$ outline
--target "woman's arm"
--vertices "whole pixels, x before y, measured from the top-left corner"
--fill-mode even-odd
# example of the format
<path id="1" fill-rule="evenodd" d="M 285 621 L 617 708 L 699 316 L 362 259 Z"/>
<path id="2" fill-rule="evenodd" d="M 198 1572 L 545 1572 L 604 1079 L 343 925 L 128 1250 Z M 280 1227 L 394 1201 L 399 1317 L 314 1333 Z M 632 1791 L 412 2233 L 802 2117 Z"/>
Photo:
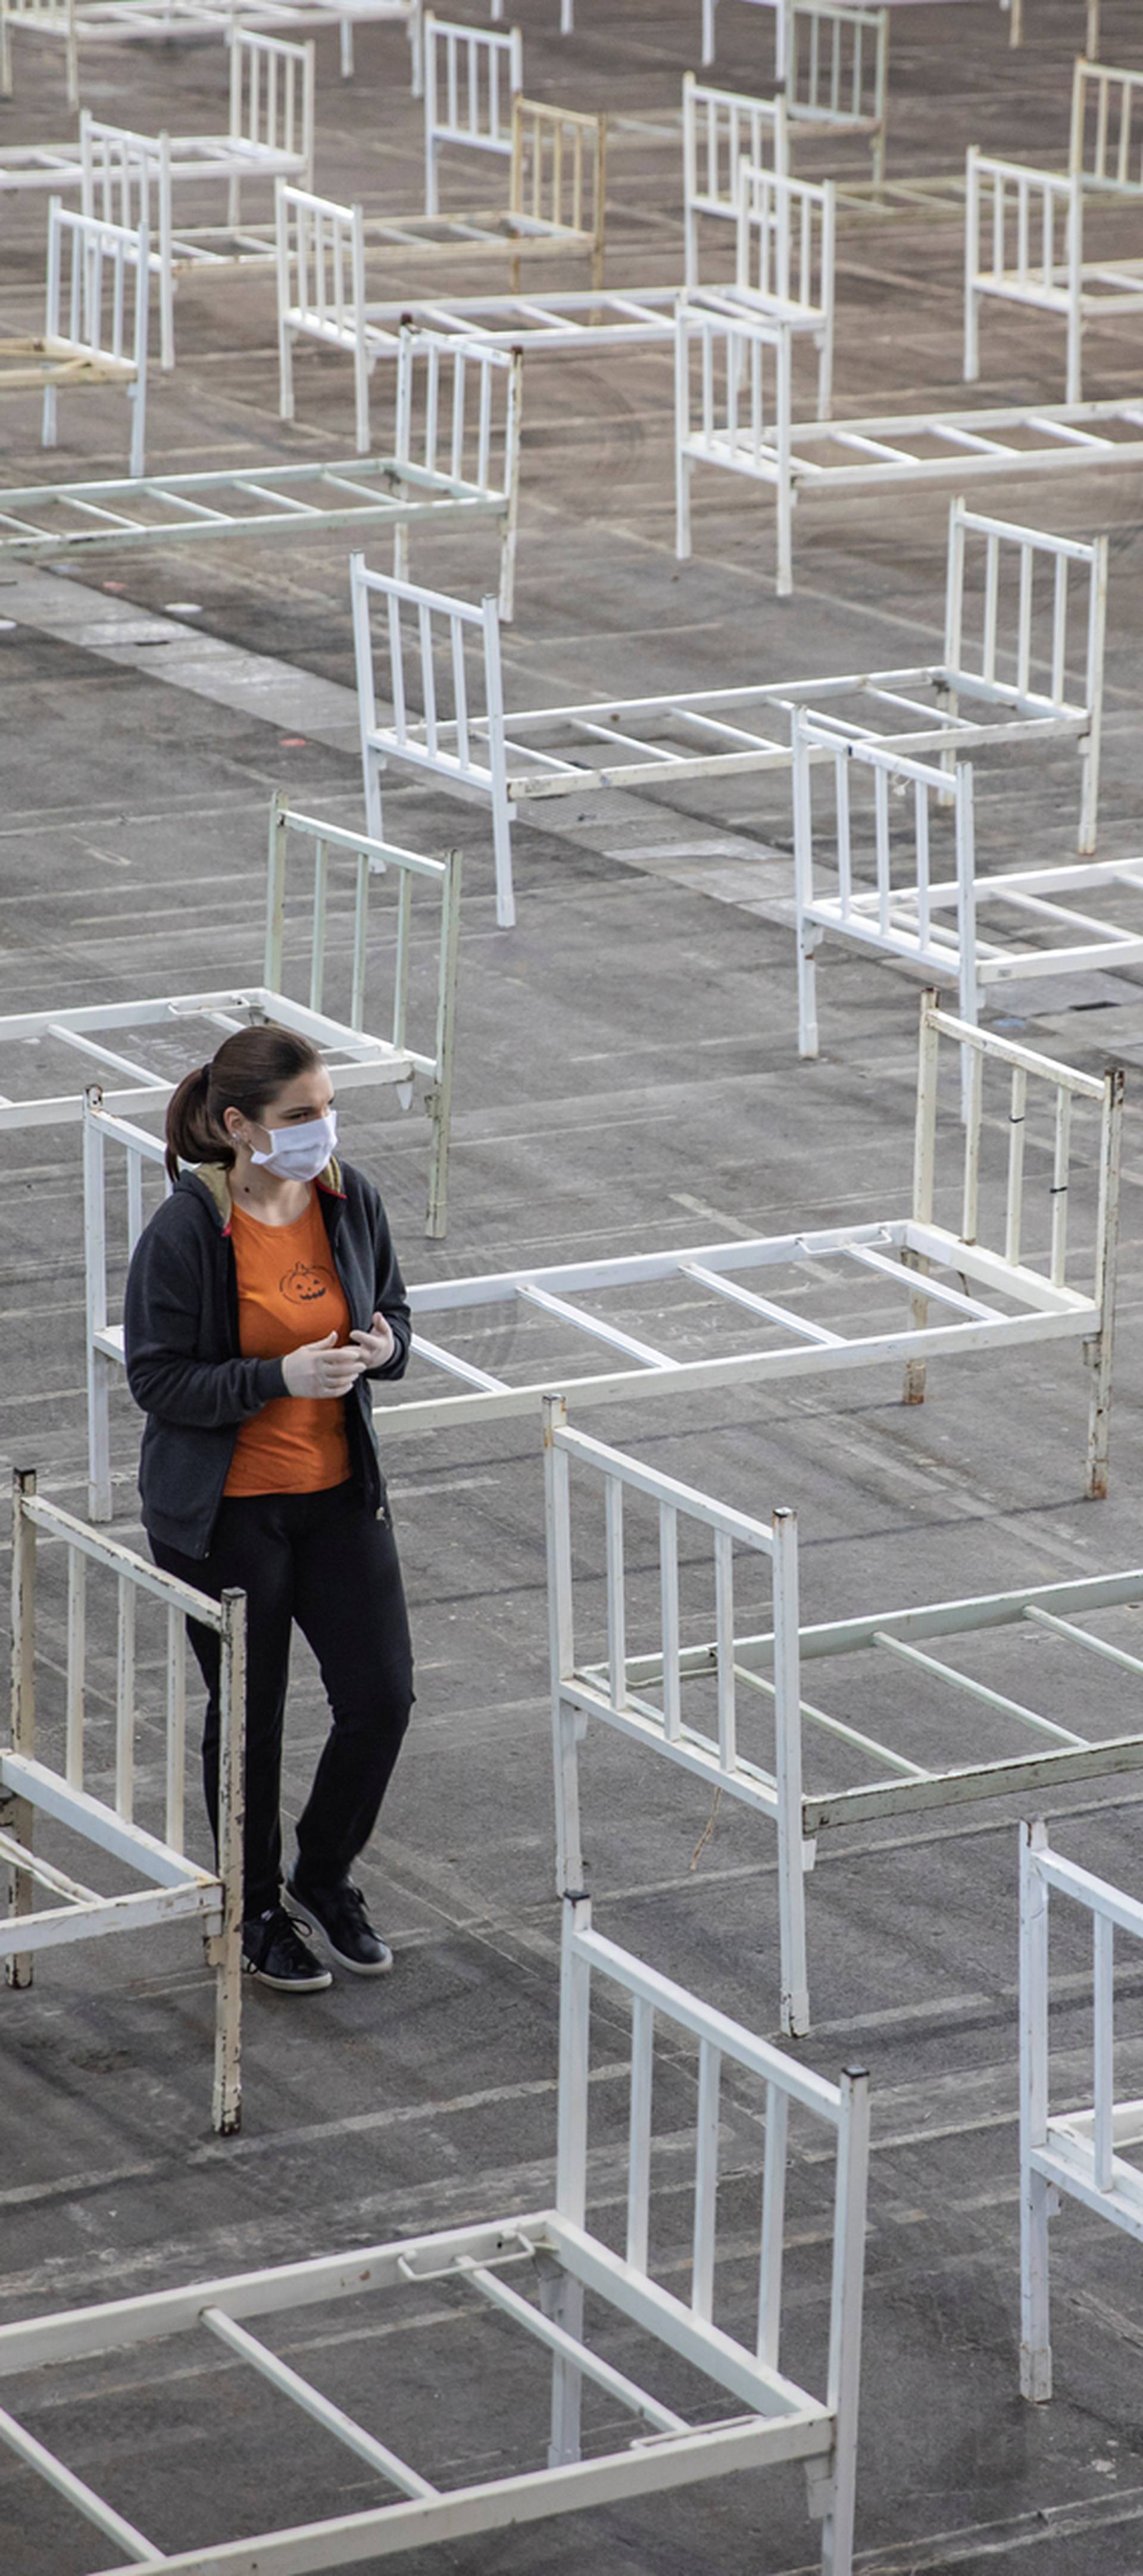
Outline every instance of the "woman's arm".
<path id="1" fill-rule="evenodd" d="M 201 1359 L 197 1351 L 203 1307 L 202 1282 L 194 1265 L 154 1219 L 138 1242 L 129 1271 L 124 1310 L 125 1354 L 129 1389 L 139 1409 L 173 1423 L 207 1430 L 240 1423 L 257 1413 L 266 1402 L 289 1393 L 279 1360 L 232 1357 L 214 1361 Z"/>

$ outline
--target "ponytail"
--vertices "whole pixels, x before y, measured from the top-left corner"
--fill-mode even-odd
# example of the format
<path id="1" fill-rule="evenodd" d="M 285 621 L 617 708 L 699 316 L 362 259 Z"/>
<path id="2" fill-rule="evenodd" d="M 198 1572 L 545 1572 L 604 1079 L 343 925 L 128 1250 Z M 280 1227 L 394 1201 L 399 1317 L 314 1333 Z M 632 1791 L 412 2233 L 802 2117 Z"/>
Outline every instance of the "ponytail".
<path id="1" fill-rule="evenodd" d="M 174 1092 L 167 1108 L 165 1166 L 172 1182 L 177 1180 L 182 1163 L 215 1163 L 231 1169 L 237 1156 L 224 1122 L 225 1108 L 233 1106 L 255 1122 L 276 1093 L 299 1075 L 321 1065 L 320 1051 L 309 1039 L 271 1023 L 241 1031 L 224 1041 L 211 1062 L 185 1076 Z"/>

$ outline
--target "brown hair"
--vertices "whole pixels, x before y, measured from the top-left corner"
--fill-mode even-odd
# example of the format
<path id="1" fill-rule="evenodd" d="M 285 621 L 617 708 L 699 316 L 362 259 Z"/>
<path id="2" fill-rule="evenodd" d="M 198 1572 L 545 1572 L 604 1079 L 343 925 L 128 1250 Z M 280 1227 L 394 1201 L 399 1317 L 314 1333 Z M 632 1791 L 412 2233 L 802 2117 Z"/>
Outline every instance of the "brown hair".
<path id="1" fill-rule="evenodd" d="M 180 1163 L 213 1162 L 231 1169 L 236 1158 L 234 1145 L 225 1128 L 223 1112 L 233 1105 L 246 1117 L 257 1122 L 270 1099 L 290 1081 L 321 1064 L 320 1050 L 307 1038 L 270 1023 L 239 1031 L 224 1041 L 211 1062 L 184 1077 L 169 1102 L 166 1119 L 166 1167 L 172 1181 L 177 1181 Z"/>

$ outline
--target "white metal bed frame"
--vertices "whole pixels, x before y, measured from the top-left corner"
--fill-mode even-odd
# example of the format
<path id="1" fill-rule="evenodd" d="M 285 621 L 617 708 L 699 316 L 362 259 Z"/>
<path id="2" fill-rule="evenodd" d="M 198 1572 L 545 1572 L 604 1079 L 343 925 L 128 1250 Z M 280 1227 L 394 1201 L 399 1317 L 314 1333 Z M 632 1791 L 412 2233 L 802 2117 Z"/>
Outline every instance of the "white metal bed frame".
<path id="1" fill-rule="evenodd" d="M 900 669 L 506 712 L 496 602 L 468 603 L 370 571 L 359 553 L 351 556 L 351 582 L 367 818 L 374 835 L 382 832 L 382 775 L 388 763 L 408 764 L 489 805 L 494 835 L 498 920 L 509 927 L 514 919 L 510 824 L 533 800 L 602 790 L 660 788 L 791 767 L 793 711 L 809 706 L 838 738 L 886 741 L 897 754 L 942 753 L 1070 736 L 1076 740 L 1081 764 L 1079 851 L 1093 849 L 1097 830 L 1107 571 L 1106 540 L 1064 540 L 971 513 L 960 498 L 950 506 L 943 657 L 937 662 Z M 1070 614 L 1076 584 L 1086 581 L 1082 692 L 1069 668 Z M 978 542 L 984 553 L 979 633 L 966 576 Z M 859 698 L 867 711 L 863 723 L 830 708 Z M 1045 566 L 1051 590 L 1046 623 L 1039 615 Z M 465 644 L 476 646 L 480 663 L 469 677 Z"/>
<path id="2" fill-rule="evenodd" d="M 276 247 L 281 418 L 293 419 L 293 349 L 299 339 L 340 350 L 353 360 L 359 449 L 369 448 L 369 384 L 378 359 L 396 355 L 402 322 L 507 349 L 551 339 L 551 317 L 562 317 L 559 345 L 620 345 L 615 326 L 628 316 L 624 299 L 601 295 L 604 225 L 604 121 L 520 98 L 514 102 L 510 202 L 506 208 L 431 215 L 370 215 L 359 202 L 347 207 L 283 183 L 276 189 Z M 514 279 L 521 259 L 587 255 L 596 287 L 551 298 L 530 295 L 424 298 L 408 290 L 401 299 L 378 300 L 368 293 L 368 266 L 377 254 L 432 265 L 459 252 L 484 257 L 490 250 L 508 254 Z M 660 289 L 636 297 L 631 338 L 670 344 L 673 292 Z"/>
<path id="3" fill-rule="evenodd" d="M 676 554 L 686 561 L 691 553 L 691 480 L 698 465 L 731 471 L 774 491 L 777 534 L 777 595 L 789 596 L 793 587 L 792 541 L 795 506 L 806 499 L 991 479 L 1136 466 L 1143 460 L 1143 400 L 1127 398 L 1060 405 L 1033 404 L 938 414 L 915 413 L 836 421 L 792 422 L 790 328 L 777 319 L 752 315 L 733 299 L 700 288 L 695 296 L 679 296 L 676 313 Z"/>
<path id="4" fill-rule="evenodd" d="M 1108 193 L 1129 198 L 1143 193 L 1143 137 L 1138 120 L 1143 102 L 1143 73 L 1105 65 L 1089 58 L 1079 58 L 1074 65 L 1068 172 L 1082 179 L 1084 194 Z"/>
<path id="5" fill-rule="evenodd" d="M 275 175 L 284 165 L 277 152 L 291 154 L 293 173 L 311 183 L 313 142 L 313 70 L 304 78 L 301 97 L 294 97 L 292 119 L 281 112 L 291 97 L 290 58 L 299 54 L 313 66 L 313 45 L 298 46 L 239 27 L 228 41 L 231 51 L 229 79 L 229 122 L 227 131 L 169 136 L 172 182 L 193 183 L 224 175 L 233 184 L 227 212 L 238 221 L 241 180 Z M 89 113 L 80 109 L 81 137 L 64 144 L 7 146 L 0 149 L 0 194 L 37 188 L 81 189 L 83 184 L 82 130 Z M 285 100 L 281 100 L 270 67 L 283 56 Z M 120 135 L 131 131 L 90 120 L 95 134 Z M 162 138 L 138 137 L 140 142 L 153 147 Z"/>
<path id="6" fill-rule="evenodd" d="M 30 1986 L 35 1954 L 72 1942 L 189 1920 L 200 1926 L 217 1985 L 212 2121 L 221 2134 L 238 2131 L 241 2102 L 242 1751 L 245 1696 L 245 1595 L 229 1589 L 217 1602 L 98 1533 L 37 1493 L 36 1474 L 24 1469 L 13 1476 L 11 1750 L 0 1752 L 0 1858 L 9 1872 L 9 1911 L 0 1921 L 0 1951 L 10 1988 Z M 187 1619 L 212 1630 L 220 1644 L 219 1858 L 215 1872 L 203 1870 L 184 1855 Z M 149 1597 L 166 1610 L 165 1821 L 161 1839 L 134 1821 L 138 1606 Z M 111 1803 L 85 1788 L 86 1732 L 87 1569 L 94 1563 L 117 1582 L 114 1789 Z M 68 1575 L 64 1683 L 65 1745 L 61 1764 L 44 1760 L 37 1740 L 37 1543 L 42 1537 L 66 1547 Z M 101 1895 L 34 1853 L 35 1818 L 46 1818 L 145 1880 L 144 1888 Z M 35 1910 L 36 1888 L 55 1901 Z"/>
<path id="7" fill-rule="evenodd" d="M 0 488 L 0 555 L 43 560 L 109 548 L 289 534 L 304 537 L 323 527 L 393 535 L 395 568 L 406 568 L 411 529 L 485 519 L 500 530 L 499 611 L 506 621 L 513 615 L 518 526 L 521 367 L 517 354 L 405 329 L 399 347 L 394 448 L 392 454 L 117 480 Z"/>
<path id="8" fill-rule="evenodd" d="M 589 256 L 593 285 L 602 286 L 606 211 L 606 118 L 523 97 L 523 41 L 518 29 L 487 31 L 438 19 L 428 12 L 424 21 L 425 206 L 423 214 L 371 214 L 364 219 L 369 248 L 456 255 L 458 248 L 511 248 L 513 289 L 518 285 L 521 254 L 537 251 Z M 472 151 L 508 162 L 508 203 L 474 210 L 441 209 L 440 166 L 445 151 Z"/>
<path id="9" fill-rule="evenodd" d="M 131 229 L 147 223 L 152 271 L 159 280 L 160 364 L 168 372 L 175 364 L 174 302 L 178 277 L 199 272 L 227 276 L 276 261 L 273 229 L 242 224 L 242 183 L 288 178 L 308 189 L 312 184 L 314 120 L 314 47 L 239 29 L 231 46 L 230 132 L 227 136 L 173 137 L 165 131 L 154 137 L 93 118 L 87 109 L 80 114 L 80 175 L 82 211 Z M 173 192 L 190 184 L 226 186 L 226 223 L 176 227 Z"/>
<path id="10" fill-rule="evenodd" d="M 836 893 L 822 890 L 820 842 L 815 854 L 810 749 L 829 739 L 811 716 L 796 719 L 795 792 L 795 866 L 800 1056 L 818 1055 L 815 955 L 824 937 L 841 938 L 954 987 L 961 1018 L 975 1022 L 987 994 L 1009 984 L 1143 964 L 1143 931 L 1079 908 L 1079 901 L 1105 889 L 1143 895 L 1143 859 L 1040 866 L 978 875 L 975 869 L 972 766 L 958 762 L 953 783 L 954 874 L 933 875 L 936 809 L 949 798 L 949 775 L 868 743 L 833 744 L 831 760 L 817 774 L 828 782 L 825 868 Z M 984 910 L 1015 918 L 1006 939 L 986 938 L 979 921 Z M 855 769 L 871 772 L 872 812 L 856 813 Z M 1033 930 L 1059 944 L 1033 944 Z"/>
<path id="11" fill-rule="evenodd" d="M 550 2208 L 221 2280 L 208 2281 L 0 2328 L 0 2376 L 203 2328 L 393 2488 L 401 2500 L 252 2537 L 164 2553 L 3 2410 L 0 2438 L 127 2555 L 143 2576 L 205 2576 L 224 2565 L 232 2576 L 295 2576 L 646 2495 L 745 2469 L 800 2459 L 806 2464 L 810 2513 L 822 2516 L 822 2576 L 851 2576 L 868 2158 L 868 2076 L 850 2067 L 835 2087 L 594 1931 L 586 1898 L 564 1905 L 555 2201 Z M 250 2331 L 248 2320 L 421 2282 L 473 2292 L 552 2356 L 552 2412 L 547 2464 L 442 2490 L 346 2414 Z M 827 2130 L 835 2158 L 826 2396 L 813 2396 L 779 2369 L 788 2118 L 795 2105 Z M 724 2065 L 764 2089 L 765 2141 L 757 2338 L 753 2347 L 715 2322 L 720 2078 Z M 694 2229 L 689 2298 L 660 2285 L 651 2256 L 653 2046 L 656 2020 L 698 2048 Z M 625 2252 L 618 2256 L 588 2224 L 589 2030 L 593 1978 L 631 1999 L 630 2147 Z M 734 2411 L 691 2422 L 619 2370 L 585 2339 L 585 2296 L 697 2371 Z M 585 2379 L 637 2422 L 631 2438 L 585 2460 L 580 2455 L 580 2404 Z M 535 2301 L 503 2275 L 519 2264 L 537 2285 Z"/>
<path id="12" fill-rule="evenodd" d="M 696 1777 L 739 1797 L 777 1828 L 779 1886 L 780 2026 L 796 2036 L 810 2028 L 803 1872 L 797 1524 L 794 1512 L 776 1508 L 766 1525 L 568 1426 L 563 1396 L 543 1398 L 550 1661 L 554 1748 L 557 1886 L 564 1893 L 586 1884 L 581 1825 L 579 1744 L 592 1715 Z M 738 1751 L 734 1601 L 736 1550 L 768 1562 L 772 1573 L 774 1621 L 775 1762 L 771 1773 L 741 1758 Z M 657 1509 L 660 1583 L 662 1708 L 632 1689 L 627 1644 L 628 1598 L 625 1503 L 639 1496 Z M 705 1544 L 711 1550 L 717 1598 L 718 1638 L 707 1659 L 717 1678 L 717 1741 L 683 1720 L 679 1542 L 689 1551 Z M 586 1666 L 576 1653 L 576 1592 L 572 1534 L 572 1479 L 602 1481 L 605 1514 L 606 1667 Z"/>
<path id="13" fill-rule="evenodd" d="M 792 146 L 804 139 L 861 137 L 869 139 L 874 189 L 884 182 L 888 104 L 889 13 L 886 5 L 855 6 L 840 0 L 749 0 L 750 5 L 773 8 L 775 21 L 774 87 L 783 92 Z M 703 0 L 702 66 L 707 69 L 714 62 L 716 0 Z"/>
<path id="14" fill-rule="evenodd" d="M 885 174 L 888 91 L 889 17 L 887 7 L 836 6 L 834 0 L 789 0 L 784 11 L 786 57 L 782 74 L 793 143 L 815 136 L 840 139 L 864 136 L 868 139 L 874 189 L 881 187 Z M 704 0 L 704 8 L 714 6 L 714 0 Z"/>
<path id="15" fill-rule="evenodd" d="M 993 300 L 1061 318 L 1066 330 L 1066 400 L 1071 405 L 1082 401 L 1082 334 L 1085 321 L 1097 319 L 1110 323 L 1143 315 L 1143 259 L 1085 261 L 1083 245 L 1085 178 L 1079 171 L 1059 174 L 988 156 L 970 146 L 966 166 L 965 293 L 964 379 L 969 383 L 978 379 L 981 306 Z"/>
<path id="16" fill-rule="evenodd" d="M 793 340 L 808 338 L 818 354 L 817 416 L 828 418 L 832 399 L 835 304 L 836 194 L 833 182 L 813 183 L 742 163 L 739 173 L 739 200 L 733 301 L 743 303 L 760 316 L 772 316 L 786 324 Z"/>
<path id="17" fill-rule="evenodd" d="M 393 532 L 397 561 L 404 560 L 410 528 L 487 516 L 501 523 L 501 614 L 510 617 L 516 529 L 513 497 L 425 466 L 406 456 L 399 472 L 394 458 L 353 458 L 258 469 L 26 487 L 0 487 L 0 556 L 41 561 L 122 547 L 268 535 L 308 535 L 323 528 Z"/>
<path id="18" fill-rule="evenodd" d="M 339 1090 L 377 1084 L 395 1085 L 402 1107 L 409 1108 L 418 1077 L 426 1086 L 425 1103 L 431 1125 L 426 1232 L 436 1240 L 446 1232 L 461 884 L 460 853 L 433 860 L 296 812 L 280 790 L 271 807 L 265 964 L 263 985 L 12 1015 L 0 1020 L 0 1044 L 49 1038 L 73 1051 L 106 1086 L 0 1103 L 0 1134 L 41 1125 L 82 1122 L 85 1211 L 90 1516 L 97 1522 L 112 1517 L 108 1398 L 111 1375 L 123 1365 L 123 1328 L 108 1326 L 106 1146 L 125 1152 L 127 1240 L 132 1250 L 143 1228 L 143 1174 L 147 1165 L 163 1167 L 164 1142 L 123 1115 L 164 1107 L 176 1085 L 103 1041 L 107 1034 L 176 1027 L 183 1020 L 203 1018 L 223 1033 L 267 1021 L 296 1030 L 320 1045 Z M 433 885 L 441 903 L 435 1029 L 431 1053 L 409 1043 L 408 1019 L 413 880 Z M 366 1034 L 371 882 L 381 875 L 395 874 L 398 888 L 391 1035 Z M 311 847 L 314 862 L 307 1007 L 284 994 L 287 869 L 291 842 Z M 323 1006 L 329 964 L 332 870 L 342 862 L 353 862 L 354 905 L 347 1018 L 335 1020 Z"/>
<path id="19" fill-rule="evenodd" d="M 904 1364 L 903 1401 L 923 1402 L 929 1356 L 1078 1338 L 1090 1374 L 1085 1491 L 1094 1500 L 1107 1492 L 1124 1074 L 1115 1066 L 1099 1080 L 949 1015 L 928 992 L 922 997 L 912 1196 L 909 1214 L 784 1235 L 425 1283 L 410 1289 L 415 1357 L 460 1383 L 460 1392 L 384 1400 L 377 1415 L 383 1437 L 536 1413 L 554 1383 L 574 1408 L 667 1393 L 678 1395 L 882 1363 Z M 598 1301 L 614 1288 L 654 1287 L 676 1279 L 754 1318 L 760 1335 L 784 1334 L 781 1345 L 687 1360 L 612 1319 Z M 471 1318 L 500 1305 L 522 1323 L 536 1313 L 609 1349 L 612 1365 L 581 1377 L 565 1360 L 531 1381 L 515 1385 L 431 1337 L 449 1315 Z M 822 1326 L 762 1290 L 758 1275 L 784 1266 L 810 1270 L 834 1262 L 897 1284 L 908 1292 L 908 1320 L 873 1332 Z M 963 1113 L 956 1126 L 963 1162 L 960 1228 L 934 1221 L 940 1038 L 969 1056 Z M 1072 1110 L 1083 1101 L 1099 1111 L 1099 1145 L 1089 1158 L 1099 1193 L 1089 1242 L 1090 1280 L 1083 1290 L 1067 1285 L 1067 1194 L 1074 1153 Z M 1050 1240 L 1043 1253 L 1026 1250 L 1025 1172 L 1028 1085 L 1052 1106 L 1051 1131 L 1044 1148 Z M 1003 1221 L 996 1244 L 981 1240 L 981 1143 L 994 1126 L 1007 1141 Z M 1007 1117 L 983 1122 L 983 1082 L 988 1067 L 1010 1074 Z M 930 1301 L 943 1311 L 944 1321 L 930 1321 Z"/>
<path id="20" fill-rule="evenodd" d="M 684 74 L 682 121 L 684 183 L 685 285 L 691 290 L 700 283 L 699 250 L 704 219 L 736 224 L 738 164 L 789 172 L 798 129 L 792 126 L 782 92 L 770 100 L 699 83 L 693 73 Z M 1136 104 L 1143 76 L 1080 58 L 1074 68 L 1068 171 L 1081 177 L 1084 195 L 1130 198 L 1143 189 L 1143 139 L 1136 123 Z M 958 215 L 966 194 L 964 171 L 881 183 L 834 180 L 839 215 L 926 211 L 945 216 Z M 655 127 L 657 140 L 665 126 L 661 117 Z M 632 120 L 618 120 L 621 135 Z M 1141 166 L 1132 177 L 1133 155 Z"/>
<path id="21" fill-rule="evenodd" d="M 414 1324 L 414 1356 L 456 1389 L 447 1393 L 387 1392 L 374 1411 L 381 1439 L 537 1414 L 554 1383 L 573 1409 L 880 1364 L 903 1365 L 903 1401 L 923 1402 L 930 1356 L 1078 1338 L 1090 1374 L 1085 1493 L 1099 1499 L 1107 1493 L 1124 1075 L 1116 1066 L 1100 1081 L 948 1015 L 929 993 L 922 1000 L 912 1199 L 909 1214 L 770 1237 L 425 1282 L 407 1290 Z M 755 1321 L 758 1339 L 751 1349 L 714 1349 L 701 1359 L 684 1359 L 609 1315 L 605 1302 L 611 1289 L 656 1289 L 674 1280 Z M 457 1317 L 461 1341 L 497 1306 L 525 1327 L 537 1317 L 604 1346 L 612 1365 L 581 1376 L 565 1359 L 517 1384 L 437 1338 L 449 1315 Z M 820 1325 L 768 1292 L 758 1275 L 786 1267 L 826 1275 L 833 1263 L 854 1286 L 862 1272 L 899 1285 L 909 1300 L 906 1320 L 874 1331 Z M 962 1114 L 955 1122 L 963 1154 L 961 1231 L 935 1222 L 939 1040 L 943 1037 L 970 1055 Z M 1099 1189 L 1090 1243 L 1091 1287 L 1079 1290 L 1066 1284 L 1073 1103 L 1099 1107 L 1099 1145 L 1091 1160 Z M 1028 1083 L 1041 1084 L 1053 1104 L 1052 1132 L 1045 1145 L 1051 1242 L 1043 1255 L 1025 1249 L 1025 1173 Z M 142 1226 L 141 1160 L 159 1160 L 158 1142 L 94 1105 L 86 1113 L 93 1164 L 98 1139 L 125 1150 L 128 1168 L 128 1227 L 133 1242 Z M 87 1300 L 90 1348 L 113 1367 L 123 1365 L 123 1328 L 111 1324 L 106 1238 L 94 1227 L 88 1234 Z M 981 1242 L 981 1145 L 994 1126 L 1008 1139 L 1002 1243 Z M 93 1519 L 107 1515 L 106 1419 L 97 1376 L 90 1404 Z M 983 1121 L 983 1075 L 989 1064 L 1012 1075 L 1006 1118 Z M 19 1120 L 0 1107 L 0 1129 Z"/>
<path id="22" fill-rule="evenodd" d="M 438 215 L 440 158 L 447 147 L 513 161 L 515 101 L 523 92 L 523 51 L 520 30 L 486 30 L 443 20 L 427 10 L 423 26 L 425 156 L 425 213 Z"/>
<path id="23" fill-rule="evenodd" d="M 1050 1849 L 1043 1821 L 1022 1824 L 1020 1838 L 1020 1999 L 1021 2393 L 1032 2402 L 1046 2402 L 1052 2395 L 1048 2223 L 1065 2195 L 1138 2242 L 1143 2242 L 1143 2175 L 1123 2150 L 1143 2144 L 1143 2102 L 1115 2099 L 1114 1948 L 1116 1931 L 1136 1942 L 1143 1938 L 1143 1904 Z M 1093 2070 L 1090 2104 L 1062 2113 L 1049 2111 L 1049 1908 L 1051 1894 L 1069 1899 L 1092 1919 Z"/>
<path id="24" fill-rule="evenodd" d="M 66 209 L 54 195 L 49 203 L 45 329 L 42 335 L 0 337 L 0 396 L 43 389 L 42 446 L 56 446 L 59 392 L 100 384 L 123 386 L 130 406 L 129 473 L 141 477 L 145 462 L 148 313 L 148 241 L 145 225 L 137 233 Z"/>
<path id="25" fill-rule="evenodd" d="M 388 23 L 404 26 L 410 42 L 413 95 L 421 95 L 421 20 L 423 0 L 0 0 L 0 96 L 12 96 L 14 87 L 13 36 L 17 28 L 21 35 L 64 46 L 68 103 L 79 106 L 79 54 L 81 45 L 146 41 L 170 43 L 181 39 L 228 38 L 238 26 L 293 35 L 338 26 L 342 77 L 352 77 L 354 25 Z"/>
<path id="26" fill-rule="evenodd" d="M 682 119 L 685 260 L 684 280 L 688 290 L 699 286 L 701 224 L 708 218 L 739 227 L 741 202 L 741 168 L 744 163 L 753 171 L 768 168 L 785 177 L 790 171 L 789 119 L 783 93 L 768 100 L 699 82 L 692 71 L 683 78 Z"/>
<path id="27" fill-rule="evenodd" d="M 780 2013 L 782 2030 L 798 2036 L 810 2028 L 804 1881 L 822 1832 L 875 1817 L 950 1807 L 1143 1769 L 1143 1732 L 1092 1739 L 933 1654 L 935 1641 L 963 1644 L 1002 1629 L 1025 1628 L 1140 1675 L 1143 1660 L 1075 1622 L 1102 1610 L 1143 1603 L 1143 1571 L 953 1600 L 799 1628 L 797 1525 L 793 1512 L 777 1508 L 766 1521 L 742 1513 L 566 1425 L 564 1398 L 549 1395 L 543 1404 L 558 1885 L 564 1890 L 584 1885 L 579 1746 L 592 1719 L 774 1825 L 777 1837 Z M 822 1685 L 808 1671 L 826 1659 L 869 1652 L 925 1675 L 950 1694 L 952 1719 L 968 1700 L 1031 1738 L 1031 1751 L 935 1768 L 901 1752 L 884 1718 L 875 1736 L 818 1703 Z M 577 1590 L 571 1501 L 576 1486 L 603 1496 L 602 1607 L 591 1612 L 591 1634 L 607 1644 L 602 1662 L 577 1651 Z M 656 1652 L 629 1652 L 633 1576 L 647 1584 L 647 1508 L 633 1533 L 630 1509 L 640 1502 L 658 1517 L 657 1576 L 659 1644 Z M 872 1775 L 857 1787 L 806 1794 L 803 1778 L 804 1739 L 816 1735 L 869 1761 Z M 773 1626 L 767 1633 L 742 1635 L 735 1616 L 736 1570 L 762 1558 L 772 1566 Z M 680 1552 L 693 1586 L 696 1560 L 710 1564 L 716 1611 L 716 1636 L 690 1643 L 680 1613 Z M 773 1705 L 773 1767 L 747 1756 L 740 1741 L 745 1698 Z M 706 1716 L 694 1706 L 700 1683 L 715 1693 Z M 949 1749 L 963 1749 L 950 1724 Z"/>

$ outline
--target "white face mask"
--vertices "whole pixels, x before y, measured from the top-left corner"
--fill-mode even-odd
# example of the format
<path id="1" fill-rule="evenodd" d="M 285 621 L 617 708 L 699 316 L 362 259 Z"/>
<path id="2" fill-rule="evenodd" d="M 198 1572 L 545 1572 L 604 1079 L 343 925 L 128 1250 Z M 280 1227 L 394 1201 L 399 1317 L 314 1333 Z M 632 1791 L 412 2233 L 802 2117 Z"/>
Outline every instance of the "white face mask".
<path id="1" fill-rule="evenodd" d="M 251 1162 L 280 1177 L 306 1182 L 313 1181 L 326 1167 L 337 1144 L 337 1113 L 332 1110 L 327 1116 L 279 1130 L 270 1129 L 270 1151 L 251 1150 Z"/>

